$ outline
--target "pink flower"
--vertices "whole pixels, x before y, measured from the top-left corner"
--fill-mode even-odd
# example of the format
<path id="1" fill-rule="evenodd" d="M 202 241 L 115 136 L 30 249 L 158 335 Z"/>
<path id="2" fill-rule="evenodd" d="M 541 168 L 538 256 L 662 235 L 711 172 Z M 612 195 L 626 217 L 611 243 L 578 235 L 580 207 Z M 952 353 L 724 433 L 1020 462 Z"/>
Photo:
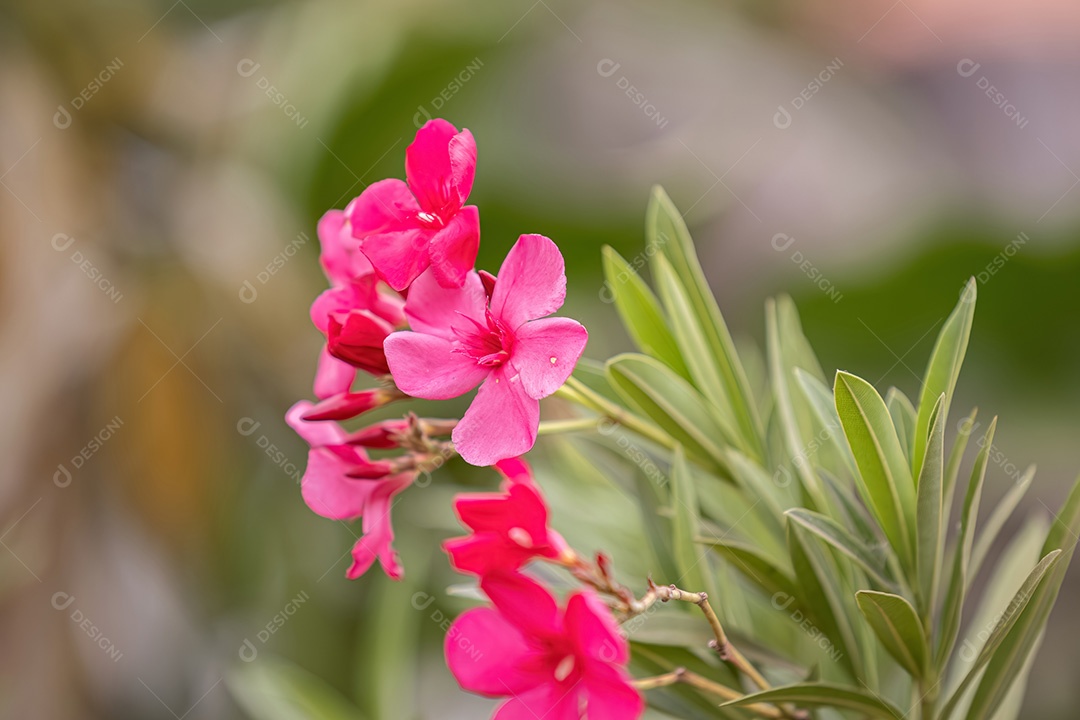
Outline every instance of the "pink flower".
<path id="1" fill-rule="evenodd" d="M 460 494 L 455 497 L 454 504 L 455 511 L 463 524 L 473 531 L 473 535 L 447 540 L 442 547 L 449 554 L 452 566 L 459 571 L 483 576 L 499 570 L 513 571 L 535 558 L 554 560 L 568 560 L 573 557 L 573 552 L 559 534 L 548 527 L 548 509 L 538 487 L 534 483 L 506 480 L 503 492 Z"/>
<path id="2" fill-rule="evenodd" d="M 470 271 L 460 289 L 443 289 L 428 275 L 421 276 L 411 287 L 405 311 L 413 331 L 392 333 L 384 344 L 388 364 L 398 387 L 409 396 L 437 400 L 458 397 L 481 383 L 477 394 L 451 437 L 460 456 L 473 465 L 486 465 L 527 452 L 535 442 L 539 421 L 539 400 L 554 393 L 569 377 L 589 337 L 583 325 L 569 318 L 545 318 L 563 305 L 566 282 L 563 257 L 552 240 L 540 235 L 522 235 L 508 254 L 501 267 L 489 302 L 480 275 Z"/>
<path id="3" fill-rule="evenodd" d="M 390 578 L 400 579 L 403 571 L 392 545 L 394 537 L 390 514 L 394 497 L 414 481 L 415 473 L 405 472 L 375 480 L 353 479 L 349 474 L 371 465 L 364 450 L 347 444 L 347 433 L 335 422 L 305 420 L 314 407 L 307 401 L 299 401 L 286 414 L 287 423 L 310 445 L 307 467 L 301 482 L 302 496 L 310 509 L 321 516 L 334 520 L 349 521 L 361 518 L 363 535 L 357 540 L 352 550 L 353 562 L 347 572 L 348 579 L 359 578 L 377 559 Z"/>
<path id="4" fill-rule="evenodd" d="M 377 277 L 370 263 L 359 250 L 359 243 L 353 238 L 346 212 L 331 209 L 319 220 L 318 233 L 321 247 L 320 260 L 331 287 L 320 295 L 311 306 L 311 321 L 329 339 L 320 356 L 314 387 L 315 396 L 324 400 L 349 393 L 358 369 L 377 375 L 388 373 L 381 342 L 395 327 L 404 324 L 403 300 L 379 290 Z"/>
<path id="5" fill-rule="evenodd" d="M 406 183 L 396 179 L 386 179 L 372 184 L 346 209 L 353 236 L 360 240 L 360 247 L 381 278 L 397 291 L 405 290 L 429 265 L 437 281 L 442 287 L 460 287 L 474 264 L 479 244 L 479 215 L 476 206 L 464 206 L 473 184 L 476 161 L 476 144 L 469 130 L 459 131 L 443 119 L 432 119 L 421 128 L 406 151 Z"/>
<path id="6" fill-rule="evenodd" d="M 608 609 L 591 590 L 572 594 L 562 611 L 546 588 L 519 574 L 501 573 L 481 579 L 481 587 L 495 606 L 468 610 L 455 621 L 446 635 L 445 650 L 448 667 L 464 689 L 491 697 L 511 697 L 494 714 L 493 720 L 579 720 L 587 713 L 588 720 L 633 720 L 643 713 L 643 700 L 630 683 L 624 667 L 629 658 L 628 647 Z"/>

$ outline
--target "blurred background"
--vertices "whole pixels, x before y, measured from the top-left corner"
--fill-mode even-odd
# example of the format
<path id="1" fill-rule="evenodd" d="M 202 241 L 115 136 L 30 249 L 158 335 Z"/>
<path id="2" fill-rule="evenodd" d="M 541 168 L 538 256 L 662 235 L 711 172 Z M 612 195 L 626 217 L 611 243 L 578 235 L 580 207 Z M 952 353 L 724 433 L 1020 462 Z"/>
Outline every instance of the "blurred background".
<path id="1" fill-rule="evenodd" d="M 1064 0 L 814 0 L 798 3 L 523 0 L 459 3 L 427 1 L 6 0 L 0 3 L 0 313 L 0 380 L 7 409 L 0 418 L 0 716 L 46 718 L 484 718 L 490 703 L 458 693 L 438 651 L 446 622 L 467 604 L 444 590 L 455 581 L 437 545 L 456 530 L 448 499 L 463 486 L 494 488 L 495 475 L 451 464 L 428 485 L 405 492 L 393 510 L 407 578 L 395 585 L 375 570 L 355 583 L 343 578 L 354 531 L 308 512 L 297 491 L 307 449 L 284 424 L 283 413 L 297 398 L 308 397 L 320 339 L 306 310 L 324 284 L 317 262 L 316 219 L 380 178 L 403 175 L 404 150 L 420 123 L 439 115 L 476 134 L 480 160 L 472 200 L 483 209 L 481 265 L 493 269 L 520 232 L 540 232 L 557 240 L 568 258 L 569 313 L 591 329 L 589 356 L 599 360 L 630 346 L 603 294 L 598 249 L 607 242 L 629 258 L 640 252 L 647 190 L 660 182 L 686 215 L 729 324 L 748 345 L 762 342 L 762 300 L 778 291 L 792 294 L 827 372 L 839 367 L 914 395 L 935 335 L 968 276 L 979 281 L 979 307 L 955 410 L 1002 415 L 985 510 L 1030 462 L 1040 469 L 1022 512 L 1050 517 L 1080 467 L 1080 329 L 1080 187 L 1080 7 Z M 559 513 L 554 524 L 582 549 L 618 548 L 628 501 L 601 478 L 566 476 L 560 442 L 542 438 L 535 456 Z M 1023 717 L 1076 718 L 1080 575 L 1069 576 L 1032 675 Z M 291 715 L 284 696 L 305 698 L 309 710 Z"/>

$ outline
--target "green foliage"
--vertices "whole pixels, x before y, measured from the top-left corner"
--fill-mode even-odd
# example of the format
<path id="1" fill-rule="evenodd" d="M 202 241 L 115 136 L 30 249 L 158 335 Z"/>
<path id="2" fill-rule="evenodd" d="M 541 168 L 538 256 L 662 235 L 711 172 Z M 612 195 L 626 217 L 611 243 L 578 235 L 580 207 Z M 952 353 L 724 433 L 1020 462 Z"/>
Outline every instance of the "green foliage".
<path id="1" fill-rule="evenodd" d="M 723 709 L 768 703 L 770 707 L 831 708 L 819 717 L 837 718 L 836 711 L 877 718 L 1016 718 L 1024 674 L 1039 643 L 1080 532 L 1080 489 L 1074 489 L 1035 557 L 1029 536 L 1041 532 L 1042 518 L 1029 518 L 999 559 L 990 550 L 1031 483 L 1035 469 L 1027 471 L 978 527 L 983 482 L 999 460 L 992 451 L 996 418 L 977 439 L 978 451 L 967 485 L 956 488 L 969 437 L 976 431 L 975 412 L 957 424 L 948 417 L 974 318 L 977 287 L 973 278 L 964 285 L 957 305 L 941 327 L 915 405 L 896 387 L 882 392 L 854 373 L 837 371 L 830 386 L 788 297 L 766 304 L 764 363 L 753 353 L 740 357 L 699 263 L 685 223 L 663 190 L 655 189 L 647 215 L 645 254 L 656 292 L 639 275 L 646 261 L 628 263 L 610 249 L 603 254 L 608 287 L 627 331 L 642 353 L 613 357 L 601 373 L 587 365 L 574 376 L 596 397 L 589 406 L 609 416 L 630 418 L 622 429 L 640 434 L 658 464 L 669 466 L 670 487 L 638 482 L 646 528 L 641 541 L 680 576 L 655 580 L 716 595 L 728 633 L 751 646 L 756 663 L 777 686 L 727 702 Z M 701 644 L 702 636 L 679 615 L 680 631 L 664 638 L 662 622 L 651 617 L 635 639 L 635 652 L 648 652 L 648 666 L 667 673 L 691 656 L 710 662 L 694 672 L 728 672 Z M 666 712 L 703 716 L 694 690 L 682 685 L 650 691 L 649 701 Z M 995 560 L 985 603 L 970 596 L 975 574 Z M 956 650 L 967 606 L 977 607 L 986 628 L 969 628 L 960 652 Z M 948 524 L 960 491 L 959 524 L 952 533 Z M 1016 574 L 1016 582 L 997 576 L 1002 570 Z M 722 708 L 705 717 L 728 717 Z"/>

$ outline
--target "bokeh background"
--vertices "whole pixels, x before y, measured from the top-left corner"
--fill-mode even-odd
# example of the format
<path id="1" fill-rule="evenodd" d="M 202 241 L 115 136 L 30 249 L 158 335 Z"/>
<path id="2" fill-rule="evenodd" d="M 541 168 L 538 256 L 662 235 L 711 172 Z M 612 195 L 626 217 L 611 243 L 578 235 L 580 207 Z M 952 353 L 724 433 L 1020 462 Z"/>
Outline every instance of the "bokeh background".
<path id="1" fill-rule="evenodd" d="M 319 340 L 306 308 L 323 286 L 313 228 L 323 210 L 342 206 L 372 180 L 403 174 L 404 150 L 419 122 L 436 115 L 473 130 L 480 149 L 473 200 L 484 210 L 481 265 L 493 268 L 520 232 L 540 232 L 557 239 L 568 259 L 568 311 L 591 328 L 590 357 L 601 359 L 629 346 L 603 294 L 598 249 L 607 242 L 629 258 L 640 252 L 648 187 L 660 182 L 685 213 L 729 322 L 748 345 L 762 341 L 762 300 L 778 291 L 792 294 L 823 363 L 914 394 L 936 331 L 968 276 L 979 280 L 979 307 L 956 406 L 1002 416 L 985 509 L 1030 462 L 1040 467 L 1021 514 L 1050 516 L 1080 466 L 1080 330 L 1080 174 L 1080 8 L 1065 0 L 814 0 L 786 3 L 518 0 L 462 3 L 429 1 L 10 0 L 0 3 L 0 366 L 5 409 L 0 419 L 0 716 L 41 718 L 470 718 L 486 716 L 487 702 L 458 693 L 439 656 L 444 621 L 464 607 L 437 543 L 456 530 L 448 500 L 461 486 L 492 487 L 496 478 L 452 463 L 431 485 L 404 493 L 394 511 L 407 579 L 395 585 L 375 571 L 356 583 L 343 579 L 352 532 L 308 512 L 297 492 L 306 449 L 283 423 L 284 409 L 309 392 Z M 627 501 L 598 478 L 560 474 L 561 443 L 543 438 L 536 453 L 560 513 L 554 523 L 580 547 L 617 550 Z M 1080 577 L 1074 569 L 1066 583 L 1032 675 L 1023 717 L 1076 718 Z M 312 704 L 298 714 L 286 696 Z"/>

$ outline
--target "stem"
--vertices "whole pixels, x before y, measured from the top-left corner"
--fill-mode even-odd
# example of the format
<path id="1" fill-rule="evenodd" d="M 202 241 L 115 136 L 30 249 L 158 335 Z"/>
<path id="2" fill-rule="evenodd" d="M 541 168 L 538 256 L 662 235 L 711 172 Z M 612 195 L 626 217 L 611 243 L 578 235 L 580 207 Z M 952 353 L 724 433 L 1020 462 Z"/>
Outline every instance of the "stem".
<path id="1" fill-rule="evenodd" d="M 713 681 L 680 667 L 666 674 L 648 678 L 638 679 L 633 682 L 634 686 L 640 690 L 649 690 L 677 684 L 685 684 L 720 697 L 727 701 L 742 699 L 744 695 L 738 691 L 725 685 Z M 773 706 L 761 703 L 753 703 L 741 707 L 764 717 L 776 719 L 785 718 L 785 713 Z"/>
<path id="2" fill-rule="evenodd" d="M 564 398 L 597 412 L 610 421 L 623 426 L 669 450 L 674 450 L 674 442 L 670 437 L 648 422 L 624 409 L 593 390 L 572 375 L 556 393 Z"/>
<path id="3" fill-rule="evenodd" d="M 708 601 L 708 595 L 703 592 L 694 593 L 682 590 L 673 585 L 655 587 L 656 596 L 661 601 L 675 600 L 693 603 L 701 609 L 714 633 L 715 638 L 710 644 L 718 653 L 722 659 L 730 663 L 762 690 L 767 690 L 772 687 L 763 676 L 728 639 L 718 617 Z"/>
<path id="4" fill-rule="evenodd" d="M 561 420 L 541 421 L 539 425 L 538 435 L 545 435 L 574 432 L 581 430 L 592 430 L 598 427 L 598 418 L 589 417 L 571 419 Z"/>

